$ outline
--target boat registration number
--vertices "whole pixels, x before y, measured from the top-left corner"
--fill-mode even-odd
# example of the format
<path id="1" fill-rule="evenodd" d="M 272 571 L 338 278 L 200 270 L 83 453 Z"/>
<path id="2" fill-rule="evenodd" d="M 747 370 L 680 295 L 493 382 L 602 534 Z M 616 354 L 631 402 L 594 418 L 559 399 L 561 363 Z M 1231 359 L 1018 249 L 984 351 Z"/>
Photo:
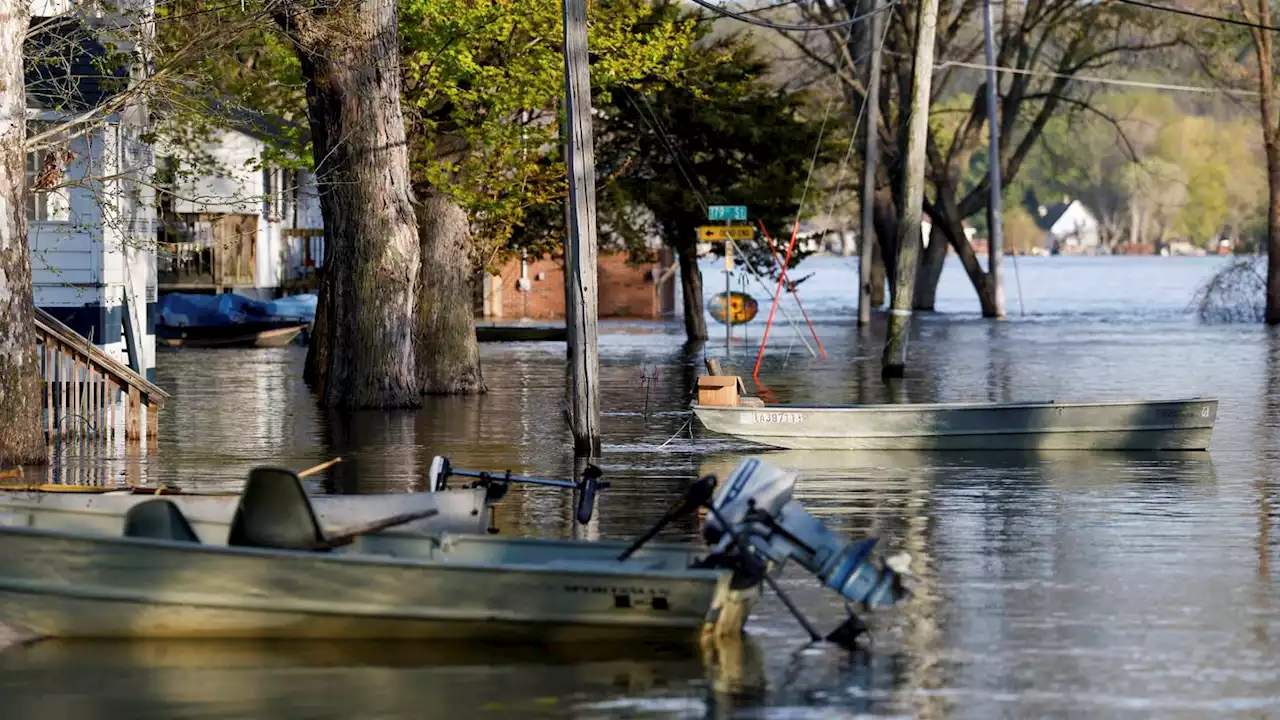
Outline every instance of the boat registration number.
<path id="1" fill-rule="evenodd" d="M 795 412 L 754 412 L 743 416 L 743 424 L 799 424 L 803 422 L 803 414 Z"/>

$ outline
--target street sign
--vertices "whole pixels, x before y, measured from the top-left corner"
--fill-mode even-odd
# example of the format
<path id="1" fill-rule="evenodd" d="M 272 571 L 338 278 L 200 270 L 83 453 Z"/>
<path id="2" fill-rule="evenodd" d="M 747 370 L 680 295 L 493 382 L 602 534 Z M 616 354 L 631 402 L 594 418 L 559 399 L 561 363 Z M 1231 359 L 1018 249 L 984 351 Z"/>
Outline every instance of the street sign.
<path id="1" fill-rule="evenodd" d="M 734 240 L 749 240 L 754 238 L 754 227 L 747 225 L 701 226 L 697 228 L 699 240 L 704 242 Z"/>
<path id="2" fill-rule="evenodd" d="M 713 205 L 708 208 L 708 219 L 714 221 L 743 221 L 747 219 L 747 210 L 746 206 L 729 206 Z"/>

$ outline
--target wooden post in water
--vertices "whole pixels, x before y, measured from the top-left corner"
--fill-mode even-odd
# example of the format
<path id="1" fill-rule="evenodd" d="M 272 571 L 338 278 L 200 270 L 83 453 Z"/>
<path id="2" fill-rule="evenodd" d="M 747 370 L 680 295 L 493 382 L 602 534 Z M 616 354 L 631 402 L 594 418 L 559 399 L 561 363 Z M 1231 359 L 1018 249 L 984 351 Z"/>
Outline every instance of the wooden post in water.
<path id="1" fill-rule="evenodd" d="M 567 344 L 571 366 L 570 416 L 576 455 L 598 455 L 601 446 L 597 343 L 598 302 L 594 167 L 587 37 L 587 0 L 563 0 L 566 91 L 566 120 L 568 124 L 566 156 L 569 186 L 568 211 L 569 221 L 565 260 Z"/>
<path id="2" fill-rule="evenodd" d="M 1001 270 L 1003 242 L 1002 188 L 999 145 L 998 82 L 996 73 L 991 4 L 990 0 L 984 0 L 984 30 L 986 69 L 986 106 L 989 135 L 988 161 L 989 167 L 989 196 L 988 219 L 989 244 L 987 281 L 992 300 L 991 309 L 994 318 L 1005 317 L 1005 298 Z"/>
<path id="3" fill-rule="evenodd" d="M 878 165 L 878 128 L 880 121 L 879 94 L 881 71 L 881 35 L 880 0 L 871 0 L 871 10 L 874 14 L 869 18 L 867 32 L 870 39 L 871 55 L 868 74 L 864 131 L 864 162 L 861 198 L 861 231 L 859 257 L 859 286 L 858 325 L 869 326 L 872 304 L 872 267 L 875 248 L 874 203 Z"/>
<path id="4" fill-rule="evenodd" d="M 44 343 L 44 350 L 45 370 L 44 374 L 46 395 L 45 399 L 46 413 L 46 443 L 52 443 L 54 436 L 54 420 L 55 410 L 53 390 L 53 381 L 56 376 L 54 372 L 54 354 L 51 341 L 46 339 Z"/>
<path id="5" fill-rule="evenodd" d="M 903 180 L 901 219 L 898 236 L 898 258 L 895 270 L 895 280 L 886 342 L 882 358 L 882 378 L 904 377 L 905 372 L 907 340 L 921 240 L 921 222 L 928 116 L 937 16 L 937 0 L 920 0 L 917 15 L 912 94 L 907 125 L 906 165 Z"/>
<path id="6" fill-rule="evenodd" d="M 135 442 L 140 439 L 141 435 L 140 430 L 140 413 L 141 409 L 140 394 L 136 387 L 129 387 L 128 394 L 125 421 L 126 425 L 125 436 L 127 442 Z"/>

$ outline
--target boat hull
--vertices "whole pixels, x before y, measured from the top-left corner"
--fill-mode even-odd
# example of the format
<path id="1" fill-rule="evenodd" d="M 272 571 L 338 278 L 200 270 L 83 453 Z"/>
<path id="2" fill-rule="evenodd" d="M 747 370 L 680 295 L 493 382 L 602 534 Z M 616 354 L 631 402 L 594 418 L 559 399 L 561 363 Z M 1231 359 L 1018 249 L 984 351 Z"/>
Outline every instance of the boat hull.
<path id="1" fill-rule="evenodd" d="M 816 450 L 1204 450 L 1209 446 L 1218 405 L 1216 398 L 1183 400 L 1084 403 L 920 404 L 813 407 L 776 405 L 703 406 L 695 402 L 691 407 L 705 428 L 777 448 Z"/>
<path id="2" fill-rule="evenodd" d="M 437 515 L 401 526 L 398 531 L 421 534 L 456 533 L 484 533 L 489 525 L 492 510 L 484 488 L 446 490 L 437 492 L 391 493 L 356 495 L 311 495 L 310 499 L 318 520 L 327 531 L 334 531 L 400 514 L 437 509 Z M 44 530 L 97 533 L 110 536 L 122 534 L 125 514 L 132 507 L 155 496 L 130 494 L 13 493 L 0 493 L 0 525 L 32 527 Z M 239 495 L 202 495 L 181 493 L 162 496 L 178 505 L 203 543 L 218 545 L 226 542 Z"/>
<path id="3" fill-rule="evenodd" d="M 416 536 L 369 536 L 382 547 L 359 543 L 343 553 L 306 553 L 49 532 L 24 528 L 0 528 L 0 622 L 47 638 L 221 638 L 388 639 L 462 638 L 554 642 L 629 637 L 696 640 L 703 633 L 740 633 L 747 610 L 729 607 L 747 596 L 730 589 L 730 572 L 686 569 L 694 550 L 641 552 L 625 563 L 609 562 L 624 546 L 619 543 L 524 543 L 525 562 L 473 562 L 438 539 Z"/>
<path id="4" fill-rule="evenodd" d="M 283 347 L 289 345 L 307 328 L 308 324 L 290 323 L 251 322 L 225 326 L 201 327 L 179 327 L 157 326 L 157 340 L 163 347 L 178 348 L 194 348 L 249 347 L 264 348 Z"/>

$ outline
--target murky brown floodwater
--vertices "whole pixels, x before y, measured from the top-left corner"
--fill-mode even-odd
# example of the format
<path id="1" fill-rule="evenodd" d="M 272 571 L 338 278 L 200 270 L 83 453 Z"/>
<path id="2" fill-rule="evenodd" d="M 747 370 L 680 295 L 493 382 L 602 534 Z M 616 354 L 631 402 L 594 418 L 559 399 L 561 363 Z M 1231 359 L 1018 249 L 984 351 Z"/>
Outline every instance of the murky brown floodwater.
<path id="1" fill-rule="evenodd" d="M 767 593 L 741 645 L 721 647 L 714 658 L 655 648 L 605 647 L 491 651 L 467 646 L 44 643 L 0 653 L 0 716 L 7 718 L 380 718 L 548 716 L 741 717 L 843 717 L 858 714 L 930 717 L 1126 716 L 1267 717 L 1280 710 L 1280 598 L 1272 566 L 1280 540 L 1272 535 L 1280 489 L 1280 333 L 1256 326 L 1201 326 L 1184 312 L 1195 286 L 1222 261 L 1214 258 L 1019 259 L 1026 316 L 1020 316 L 1016 279 L 1008 263 L 1010 319 L 982 321 L 959 267 L 949 267 L 939 297 L 944 316 L 919 318 L 910 348 L 913 376 L 892 390 L 878 380 L 879 326 L 864 338 L 853 325 L 857 266 L 838 259 L 808 260 L 798 274 L 817 273 L 800 288 L 830 358 L 814 361 L 788 329 L 775 330 L 761 376 L 779 401 L 1012 400 L 1214 394 L 1222 400 L 1211 452 L 1179 454 L 769 453 L 773 462 L 803 469 L 798 491 L 811 510 L 848 534 L 881 534 L 885 547 L 910 549 L 925 583 L 913 605 L 869 617 L 876 632 L 872 651 L 854 658 L 833 649 L 800 650 L 805 639 L 776 598 Z M 159 454 L 136 460 L 90 461 L 71 453 L 55 471 L 125 473 L 197 487 L 233 487 L 253 465 L 276 462 L 300 469 L 338 454 L 348 459 L 321 481 L 332 493 L 415 488 L 432 455 L 446 455 L 459 467 L 567 475 L 573 466 L 561 410 L 564 382 L 562 344 L 486 345 L 483 365 L 491 393 L 481 398 L 439 399 L 419 413 L 364 413 L 334 420 L 317 411 L 299 377 L 304 349 L 176 352 L 161 356 L 158 382 L 175 395 L 162 420 Z M 605 323 L 601 340 L 605 449 L 600 463 L 612 481 L 584 538 L 635 536 L 697 473 L 724 472 L 753 451 L 742 443 L 684 425 L 703 353 L 682 350 L 680 327 L 655 323 Z M 572 533 L 570 497 L 549 489 L 515 488 L 500 507 L 499 523 L 506 533 L 564 536 Z M 785 583 L 822 628 L 842 619 L 842 604 L 804 575 L 788 573 Z M 755 350 L 738 342 L 726 362 L 746 376 Z M 647 392 L 641 379 L 646 366 L 659 377 Z M 725 357 L 720 335 L 705 352 Z M 693 539 L 692 523 L 667 535 Z M 749 334 L 758 343 L 764 312 Z"/>

